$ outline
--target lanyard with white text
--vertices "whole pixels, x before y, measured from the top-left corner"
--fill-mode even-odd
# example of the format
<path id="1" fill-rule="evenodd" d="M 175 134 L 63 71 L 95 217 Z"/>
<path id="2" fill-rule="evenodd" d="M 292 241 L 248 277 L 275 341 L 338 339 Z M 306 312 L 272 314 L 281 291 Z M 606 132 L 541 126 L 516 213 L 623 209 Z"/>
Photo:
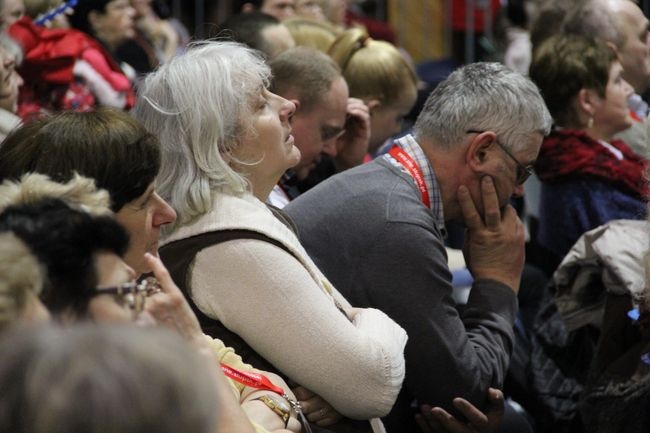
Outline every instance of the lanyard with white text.
<path id="1" fill-rule="evenodd" d="M 417 163 L 401 148 L 398 146 L 393 146 L 388 153 L 407 170 L 415 182 L 421 194 L 421 199 L 427 208 L 430 208 L 430 203 L 429 192 L 421 170 Z"/>
<path id="2" fill-rule="evenodd" d="M 246 386 L 258 389 L 271 391 L 280 395 L 289 402 L 300 418 L 307 433 L 312 433 L 309 423 L 303 413 L 299 402 L 293 399 L 281 388 L 275 385 L 265 376 L 259 373 L 248 371 L 241 371 L 222 363 L 219 365 L 226 376 Z"/>

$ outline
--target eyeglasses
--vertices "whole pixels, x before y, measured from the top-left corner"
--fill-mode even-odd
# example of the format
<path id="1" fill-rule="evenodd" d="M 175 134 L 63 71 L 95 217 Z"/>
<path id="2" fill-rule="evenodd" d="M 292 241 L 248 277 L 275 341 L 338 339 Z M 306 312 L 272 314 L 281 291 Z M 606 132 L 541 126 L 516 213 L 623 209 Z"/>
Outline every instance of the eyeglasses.
<path id="1" fill-rule="evenodd" d="M 95 288 L 94 295 L 100 295 L 107 294 L 116 296 L 123 305 L 125 305 L 137 315 L 144 310 L 145 301 L 147 297 L 162 291 L 158 282 L 154 277 L 148 277 L 139 282 L 134 280 L 117 286 Z"/>
<path id="2" fill-rule="evenodd" d="M 496 142 L 499 147 L 516 163 L 516 184 L 519 185 L 523 184 L 534 172 L 534 168 L 532 164 L 524 165 L 514 156 L 510 150 L 497 139 Z M 467 130 L 466 133 L 474 133 L 479 134 L 485 132 L 480 130 Z"/>

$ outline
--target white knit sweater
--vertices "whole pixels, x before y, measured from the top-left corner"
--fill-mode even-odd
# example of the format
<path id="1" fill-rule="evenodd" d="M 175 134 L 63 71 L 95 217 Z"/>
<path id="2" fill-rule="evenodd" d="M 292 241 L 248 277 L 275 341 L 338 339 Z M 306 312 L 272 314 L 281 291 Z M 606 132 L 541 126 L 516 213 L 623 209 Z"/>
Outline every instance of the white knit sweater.
<path id="1" fill-rule="evenodd" d="M 165 242 L 169 242 L 216 230 L 233 229 L 247 229 L 262 233 L 280 242 L 300 260 L 274 245 L 260 240 L 243 239 L 226 242 L 205 249 L 197 255 L 191 268 L 189 282 L 194 302 L 207 315 L 219 320 L 291 379 L 321 396 L 343 415 L 356 419 L 369 419 L 387 414 L 395 401 L 405 374 L 403 351 L 407 338 L 405 331 L 381 311 L 374 309 L 353 309 L 337 290 L 333 288 L 309 257 L 294 234 L 270 212 L 263 203 L 250 194 L 240 198 L 217 193 L 213 210 L 194 223 L 177 229 Z M 335 300 L 346 311 L 350 321 L 335 307 Z"/>

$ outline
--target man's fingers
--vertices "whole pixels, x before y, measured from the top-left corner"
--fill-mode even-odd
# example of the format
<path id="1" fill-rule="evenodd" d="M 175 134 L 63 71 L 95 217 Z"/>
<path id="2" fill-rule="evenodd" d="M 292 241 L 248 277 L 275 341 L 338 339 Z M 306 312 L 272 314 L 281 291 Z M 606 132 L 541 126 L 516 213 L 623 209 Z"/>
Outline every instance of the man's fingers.
<path id="1" fill-rule="evenodd" d="M 513 227 L 511 233 L 513 233 L 516 237 L 518 239 L 524 240 L 525 234 L 524 227 L 514 207 L 509 204 L 504 207 L 502 220 L 505 226 Z"/>
<path id="2" fill-rule="evenodd" d="M 483 222 L 478 212 L 467 187 L 461 185 L 458 189 L 457 196 L 461 209 L 466 227 L 471 230 L 477 230 L 483 227 Z"/>
<path id="3" fill-rule="evenodd" d="M 488 396 L 491 403 L 498 403 L 502 404 L 504 397 L 503 393 L 501 390 L 493 388 L 489 388 L 488 391 Z"/>
<path id="4" fill-rule="evenodd" d="M 488 229 L 497 230 L 501 222 L 501 214 L 499 206 L 499 200 L 493 180 L 490 176 L 484 176 L 481 180 L 481 190 L 485 219 L 485 224 Z"/>
<path id="5" fill-rule="evenodd" d="M 417 423 L 420 429 L 424 433 L 436 433 L 440 431 L 440 427 L 435 419 L 431 418 L 430 420 L 425 419 L 424 414 L 418 413 L 415 417 Z"/>
<path id="6" fill-rule="evenodd" d="M 352 111 L 356 111 L 360 110 L 364 112 L 369 112 L 369 110 L 367 106 L 362 99 L 354 98 L 350 97 L 352 98 L 348 98 L 347 108 L 348 114 Z"/>
<path id="7" fill-rule="evenodd" d="M 505 402 L 503 393 L 499 389 L 489 388 L 488 392 L 490 408 L 488 412 L 488 416 L 498 420 L 502 419 L 503 415 L 505 411 Z"/>
<path id="8" fill-rule="evenodd" d="M 462 398 L 455 398 L 453 401 L 454 406 L 464 415 L 471 424 L 478 428 L 482 428 L 486 426 L 488 422 L 488 419 L 486 415 L 468 401 Z"/>
<path id="9" fill-rule="evenodd" d="M 459 421 L 443 409 L 438 407 L 436 407 L 431 410 L 431 413 L 434 418 L 441 426 L 440 430 L 445 432 L 456 433 L 467 433 L 472 431 L 469 427 Z"/>

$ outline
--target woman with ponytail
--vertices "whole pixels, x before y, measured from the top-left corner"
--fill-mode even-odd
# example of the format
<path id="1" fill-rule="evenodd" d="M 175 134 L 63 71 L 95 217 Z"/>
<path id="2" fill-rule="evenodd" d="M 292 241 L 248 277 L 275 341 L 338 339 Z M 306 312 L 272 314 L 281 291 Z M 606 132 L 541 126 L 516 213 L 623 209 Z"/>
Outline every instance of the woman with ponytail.
<path id="1" fill-rule="evenodd" d="M 353 28 L 342 33 L 331 46 L 328 53 L 342 69 L 342 73 L 348 84 L 351 97 L 362 99 L 370 109 L 371 132 L 369 151 L 374 152 L 389 138 L 401 132 L 403 117 L 409 113 L 417 99 L 417 78 L 413 69 L 396 47 L 388 42 L 371 39 L 363 29 Z"/>

